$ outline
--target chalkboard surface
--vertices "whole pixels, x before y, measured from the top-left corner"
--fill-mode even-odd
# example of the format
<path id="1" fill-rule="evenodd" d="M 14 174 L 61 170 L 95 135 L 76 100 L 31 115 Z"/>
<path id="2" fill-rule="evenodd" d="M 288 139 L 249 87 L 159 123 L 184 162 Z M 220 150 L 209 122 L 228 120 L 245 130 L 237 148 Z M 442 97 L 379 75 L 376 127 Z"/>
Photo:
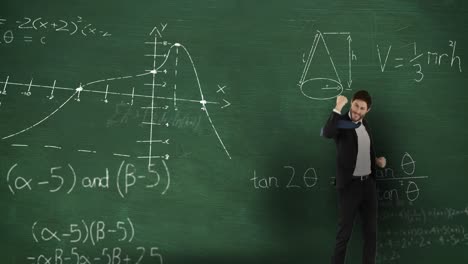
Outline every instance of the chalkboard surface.
<path id="1" fill-rule="evenodd" d="M 463 1 L 362 1 L 236 1 L 232 0 L 170 1 L 19 1 L 3 1 L 0 5 L 0 248 L 2 263 L 50 264 L 97 263 L 328 263 L 333 248 L 337 222 L 335 188 L 332 184 L 335 171 L 335 147 L 333 141 L 320 137 L 320 130 L 331 113 L 337 95 L 351 96 L 356 90 L 367 89 L 375 101 L 367 119 L 373 131 L 377 155 L 387 157 L 387 168 L 378 171 L 379 204 L 378 263 L 466 263 L 468 259 L 467 137 L 466 110 L 468 99 L 466 67 L 468 36 L 468 8 Z M 360 227 L 358 223 L 349 246 L 348 263 L 361 263 Z"/>

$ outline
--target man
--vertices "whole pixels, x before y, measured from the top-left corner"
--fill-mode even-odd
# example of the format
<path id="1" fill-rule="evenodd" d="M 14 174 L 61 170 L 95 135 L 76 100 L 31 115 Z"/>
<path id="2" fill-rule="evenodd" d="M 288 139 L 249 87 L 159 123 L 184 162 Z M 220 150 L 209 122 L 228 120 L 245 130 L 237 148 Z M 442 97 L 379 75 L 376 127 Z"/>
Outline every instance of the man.
<path id="1" fill-rule="evenodd" d="M 363 240 L 363 264 L 375 264 L 377 232 L 377 195 L 375 175 L 375 165 L 383 169 L 387 163 L 385 157 L 376 158 L 374 150 L 371 132 L 367 122 L 364 118 L 371 108 L 372 101 L 371 97 L 367 91 L 362 90 L 356 92 L 353 96 L 350 109 L 347 113 L 341 114 L 343 108 L 349 100 L 344 96 L 337 96 L 336 105 L 323 130 L 323 136 L 334 139 L 337 151 L 336 170 L 336 181 L 339 219 L 334 252 L 332 259 L 333 264 L 345 264 L 347 245 L 352 233 L 355 218 L 358 212 L 362 220 Z"/>

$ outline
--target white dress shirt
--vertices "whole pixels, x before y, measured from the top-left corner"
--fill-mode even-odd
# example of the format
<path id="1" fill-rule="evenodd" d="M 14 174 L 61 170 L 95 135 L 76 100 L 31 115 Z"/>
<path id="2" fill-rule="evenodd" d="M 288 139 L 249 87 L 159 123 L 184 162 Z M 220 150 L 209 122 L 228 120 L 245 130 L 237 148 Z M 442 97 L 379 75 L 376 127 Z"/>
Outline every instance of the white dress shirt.
<path id="1" fill-rule="evenodd" d="M 362 123 L 362 119 L 356 122 L 352 121 L 357 124 L 357 123 L 361 122 L 361 125 L 354 129 L 357 135 L 358 141 L 358 151 L 356 160 L 355 169 L 352 175 L 358 177 L 367 175 L 371 174 L 371 168 L 370 145 L 370 138 L 368 133 L 365 127 Z M 342 113 L 336 109 L 332 110 L 340 115 Z M 347 112 L 351 120 L 351 112 Z"/>

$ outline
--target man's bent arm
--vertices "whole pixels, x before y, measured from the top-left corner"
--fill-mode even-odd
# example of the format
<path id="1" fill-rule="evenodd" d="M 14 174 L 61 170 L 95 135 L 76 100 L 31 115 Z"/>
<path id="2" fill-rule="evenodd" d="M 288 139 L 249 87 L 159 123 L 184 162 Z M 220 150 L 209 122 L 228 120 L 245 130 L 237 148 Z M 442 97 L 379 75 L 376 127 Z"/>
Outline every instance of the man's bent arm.
<path id="1" fill-rule="evenodd" d="M 333 138 L 337 136 L 338 132 L 337 124 L 340 118 L 340 116 L 339 112 L 335 109 L 334 109 L 323 128 L 323 136 L 327 138 Z"/>

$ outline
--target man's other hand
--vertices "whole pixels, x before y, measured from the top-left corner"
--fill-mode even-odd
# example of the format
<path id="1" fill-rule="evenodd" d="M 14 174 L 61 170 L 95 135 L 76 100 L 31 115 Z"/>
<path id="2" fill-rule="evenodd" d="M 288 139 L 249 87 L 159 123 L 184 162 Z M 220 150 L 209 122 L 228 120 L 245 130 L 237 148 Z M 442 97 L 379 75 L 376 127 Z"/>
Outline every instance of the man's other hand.
<path id="1" fill-rule="evenodd" d="M 380 168 L 384 168 L 386 165 L 386 158 L 384 157 L 379 157 L 374 161 L 376 161 L 376 165 Z"/>

